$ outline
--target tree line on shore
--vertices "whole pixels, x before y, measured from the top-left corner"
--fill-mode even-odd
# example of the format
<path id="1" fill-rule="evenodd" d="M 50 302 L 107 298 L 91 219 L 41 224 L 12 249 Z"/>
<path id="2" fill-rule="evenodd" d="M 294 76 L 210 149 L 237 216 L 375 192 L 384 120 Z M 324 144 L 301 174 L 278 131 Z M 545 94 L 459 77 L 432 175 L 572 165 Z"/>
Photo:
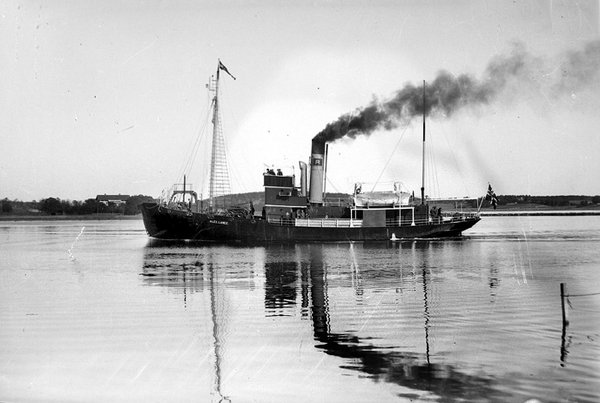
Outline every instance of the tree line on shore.
<path id="1" fill-rule="evenodd" d="M 525 204 L 535 204 L 544 205 L 552 207 L 585 206 L 596 204 L 600 204 L 600 195 L 593 196 L 573 195 L 547 196 L 513 195 L 504 195 L 502 196 L 498 196 L 498 205 Z"/>
<path id="2" fill-rule="evenodd" d="M 140 213 L 138 205 L 144 202 L 151 202 L 156 201 L 151 196 L 137 195 L 129 198 L 125 203 L 101 202 L 94 198 L 86 199 L 85 201 L 67 200 L 53 197 L 27 202 L 5 198 L 0 201 L 0 213 L 4 215 L 33 215 L 37 214 L 56 215 L 80 215 L 103 214 L 115 214 L 134 215 Z M 593 196 L 571 195 L 548 196 L 512 195 L 500 195 L 498 199 L 498 205 L 524 205 L 535 204 L 553 207 L 580 207 L 600 204 L 600 195 Z M 247 194 L 229 195 L 231 199 L 226 201 L 232 205 L 238 205 L 247 204 L 251 199 L 255 206 L 264 203 L 262 192 L 253 192 Z M 342 197 L 342 194 L 336 194 L 336 197 Z"/>
<path id="3" fill-rule="evenodd" d="M 103 214 L 115 214 L 134 215 L 139 213 L 138 205 L 144 202 L 151 202 L 155 200 L 150 196 L 138 195 L 132 196 L 124 203 L 102 202 L 94 198 L 87 199 L 84 201 L 62 199 L 55 197 L 51 197 L 35 201 L 26 202 L 17 200 L 2 199 L 0 203 L 0 210 L 3 215 L 34 215 L 39 214 L 54 215 L 80 215 Z"/>

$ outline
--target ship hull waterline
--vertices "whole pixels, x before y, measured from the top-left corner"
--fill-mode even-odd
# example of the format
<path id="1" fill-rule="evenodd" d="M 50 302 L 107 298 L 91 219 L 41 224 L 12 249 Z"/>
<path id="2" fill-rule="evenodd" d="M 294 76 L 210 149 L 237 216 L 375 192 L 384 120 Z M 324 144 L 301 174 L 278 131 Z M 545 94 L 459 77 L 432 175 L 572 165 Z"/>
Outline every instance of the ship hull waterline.
<path id="1" fill-rule="evenodd" d="M 202 242 L 249 243 L 314 242 L 385 241 L 392 239 L 402 240 L 461 237 L 463 231 L 470 228 L 479 221 L 480 217 L 457 221 L 444 221 L 422 225 L 410 225 L 375 227 L 311 227 L 275 224 L 259 218 L 232 217 L 215 214 L 197 213 L 171 209 L 154 204 L 146 203 L 140 206 L 146 230 L 151 238 L 166 240 L 188 240 Z"/>

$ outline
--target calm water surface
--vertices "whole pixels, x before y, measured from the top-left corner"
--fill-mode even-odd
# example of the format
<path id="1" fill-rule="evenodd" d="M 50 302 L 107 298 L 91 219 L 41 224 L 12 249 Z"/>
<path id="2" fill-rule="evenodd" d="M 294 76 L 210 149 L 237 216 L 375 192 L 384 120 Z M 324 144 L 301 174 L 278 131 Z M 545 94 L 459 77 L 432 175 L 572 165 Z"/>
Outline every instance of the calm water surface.
<path id="1" fill-rule="evenodd" d="M 535 398 L 543 402 L 600 402 L 600 216 L 584 217 L 486 217 L 461 240 L 363 244 L 310 244 L 258 247 L 207 246 L 148 241 L 141 221 L 0 222 L 0 402 L 389 402 L 429 401 L 522 402 Z M 570 304 L 567 327 L 562 327 L 560 283 L 567 283 Z"/>

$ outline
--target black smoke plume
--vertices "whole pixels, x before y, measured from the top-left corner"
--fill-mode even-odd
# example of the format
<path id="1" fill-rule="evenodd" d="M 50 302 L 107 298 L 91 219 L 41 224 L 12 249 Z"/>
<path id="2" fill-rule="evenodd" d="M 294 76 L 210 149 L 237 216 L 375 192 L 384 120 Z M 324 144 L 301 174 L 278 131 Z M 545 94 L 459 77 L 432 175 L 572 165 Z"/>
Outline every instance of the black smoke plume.
<path id="1" fill-rule="evenodd" d="M 388 99 L 383 101 L 374 100 L 367 106 L 341 116 L 316 135 L 313 140 L 324 142 L 331 142 L 345 137 L 354 138 L 360 135 L 368 135 L 378 130 L 390 130 L 416 116 L 429 115 L 439 115 L 450 117 L 459 110 L 468 106 L 476 106 L 488 104 L 494 101 L 501 92 L 510 89 L 518 92 L 524 88 L 534 88 L 549 97 L 571 94 L 594 83 L 598 83 L 600 67 L 600 40 L 587 43 L 581 50 L 575 50 L 563 53 L 557 60 L 549 61 L 534 56 L 527 52 L 523 44 L 515 43 L 509 54 L 495 57 L 489 63 L 481 80 L 465 73 L 457 76 L 441 70 L 435 79 L 425 85 L 425 97 L 421 85 L 407 84 Z"/>

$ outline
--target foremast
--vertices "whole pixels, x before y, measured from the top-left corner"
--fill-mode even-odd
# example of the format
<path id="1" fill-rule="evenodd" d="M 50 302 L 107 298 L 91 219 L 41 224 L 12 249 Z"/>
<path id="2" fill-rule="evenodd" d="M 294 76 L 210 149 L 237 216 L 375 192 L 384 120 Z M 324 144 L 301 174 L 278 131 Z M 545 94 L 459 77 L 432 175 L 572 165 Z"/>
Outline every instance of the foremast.
<path id="1" fill-rule="evenodd" d="M 221 197 L 223 209 L 226 205 L 225 196 L 231 193 L 229 174 L 226 155 L 226 151 L 221 121 L 219 102 L 219 89 L 220 71 L 223 70 L 235 79 L 219 59 L 216 73 L 216 77 L 210 76 L 208 85 L 209 91 L 214 92 L 214 96 L 212 100 L 213 115 L 212 120 L 213 128 L 211 158 L 209 188 L 209 211 L 215 211 L 218 207 L 216 204 L 216 198 Z"/>

